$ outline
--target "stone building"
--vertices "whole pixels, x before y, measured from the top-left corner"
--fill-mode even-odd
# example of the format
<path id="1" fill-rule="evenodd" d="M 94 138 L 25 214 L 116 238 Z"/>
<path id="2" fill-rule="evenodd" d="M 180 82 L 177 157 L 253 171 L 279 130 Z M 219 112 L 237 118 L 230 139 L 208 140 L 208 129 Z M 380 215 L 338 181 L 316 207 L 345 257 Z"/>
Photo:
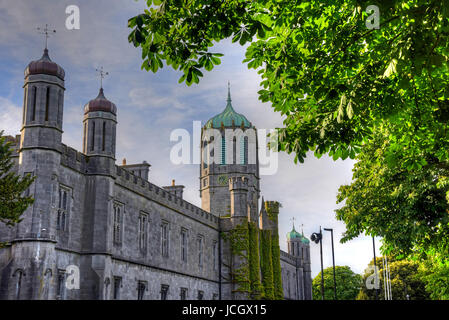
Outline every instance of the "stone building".
<path id="1" fill-rule="evenodd" d="M 183 186 L 175 184 L 174 179 L 170 186 L 160 187 L 150 182 L 148 163 L 116 165 L 116 130 L 119 108 L 106 98 L 102 87 L 96 98 L 88 102 L 84 108 L 82 152 L 62 144 L 65 70 L 50 59 L 46 48 L 42 58 L 29 64 L 25 70 L 23 120 L 20 135 L 8 139 L 14 143 L 15 171 L 22 176 L 28 174 L 35 176 L 35 180 L 27 192 L 35 198 L 34 204 L 24 212 L 22 221 L 12 228 L 0 223 L 0 242 L 6 244 L 0 250 L 0 299 L 251 299 L 255 293 L 236 276 L 241 267 L 251 266 L 255 283 L 262 292 L 276 287 L 286 299 L 311 299 L 310 249 L 307 239 L 294 230 L 288 234 L 288 253 L 260 246 L 263 232 L 279 243 L 277 216 L 280 204 L 275 201 L 262 201 L 260 206 L 259 172 L 257 137 L 244 134 L 256 128 L 243 116 L 234 111 L 229 93 L 225 110 L 208 121 L 203 128 L 201 147 L 203 161 L 200 166 L 200 191 L 202 209 L 183 199 Z M 228 236 L 241 226 L 247 226 L 251 222 L 256 247 L 248 245 L 242 254 L 237 254 Z M 268 253 L 272 260 L 263 260 L 263 253 Z M 212 149 L 213 142 L 221 147 Z M 216 136 L 208 134 L 214 128 Z"/>

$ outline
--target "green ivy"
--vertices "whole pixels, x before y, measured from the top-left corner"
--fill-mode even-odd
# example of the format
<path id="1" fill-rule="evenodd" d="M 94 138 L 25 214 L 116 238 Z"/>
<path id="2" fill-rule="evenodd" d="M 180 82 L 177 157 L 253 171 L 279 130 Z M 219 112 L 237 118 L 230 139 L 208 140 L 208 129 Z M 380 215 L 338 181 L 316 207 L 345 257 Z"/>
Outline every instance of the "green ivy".
<path id="1" fill-rule="evenodd" d="M 260 230 L 261 240 L 261 262 L 262 284 L 264 292 L 263 298 L 269 300 L 274 299 L 274 290 L 273 277 L 271 239 L 272 240 L 271 234 L 271 230 Z"/>
<path id="2" fill-rule="evenodd" d="M 260 277 L 260 267 L 259 244 L 259 230 L 255 222 L 248 222 L 249 238 L 249 270 L 251 294 L 251 299 L 260 299 L 262 296 L 262 287 Z"/>
<path id="3" fill-rule="evenodd" d="M 278 233 L 274 233 L 276 234 L 272 234 L 271 240 L 272 262 L 273 275 L 274 295 L 274 299 L 278 300 L 282 300 L 284 298 L 283 291 L 282 279 L 281 275 L 280 254 L 279 237 Z"/>

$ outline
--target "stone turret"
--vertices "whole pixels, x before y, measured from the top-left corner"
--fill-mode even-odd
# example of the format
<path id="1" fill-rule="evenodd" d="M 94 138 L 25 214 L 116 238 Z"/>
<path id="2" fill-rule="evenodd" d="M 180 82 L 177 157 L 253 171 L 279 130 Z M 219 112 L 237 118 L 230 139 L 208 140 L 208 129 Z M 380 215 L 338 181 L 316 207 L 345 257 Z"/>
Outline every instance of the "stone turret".
<path id="1" fill-rule="evenodd" d="M 248 206 L 247 201 L 248 187 L 248 183 L 247 178 L 243 177 L 233 177 L 229 179 L 229 188 L 231 200 L 231 218 L 236 217 L 243 217 L 248 218 Z"/>

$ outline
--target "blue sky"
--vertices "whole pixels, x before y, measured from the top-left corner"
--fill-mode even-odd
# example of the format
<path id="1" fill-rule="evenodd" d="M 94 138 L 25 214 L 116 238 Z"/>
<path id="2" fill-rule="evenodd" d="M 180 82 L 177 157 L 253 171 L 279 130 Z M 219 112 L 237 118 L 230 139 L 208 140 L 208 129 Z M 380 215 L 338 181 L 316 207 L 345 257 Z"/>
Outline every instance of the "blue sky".
<path id="1" fill-rule="evenodd" d="M 126 158 L 128 163 L 147 161 L 151 164 L 150 181 L 159 185 L 169 185 L 172 179 L 186 186 L 184 198 L 200 207 L 198 165 L 174 165 L 169 162 L 170 149 L 175 143 L 170 141 L 170 132 L 177 128 L 183 128 L 191 132 L 193 120 L 205 122 L 211 117 L 223 110 L 226 104 L 227 80 L 231 82 L 233 105 L 237 112 L 244 114 L 258 128 L 273 128 L 282 126 L 282 117 L 272 109 L 268 103 L 260 103 L 257 95 L 260 79 L 255 70 L 249 70 L 243 63 L 245 48 L 226 40 L 216 45 L 213 51 L 224 53 L 221 65 L 205 75 L 198 85 L 187 86 L 178 82 L 180 74 L 167 67 L 155 74 L 141 70 L 141 51 L 127 42 L 127 20 L 143 11 L 147 1 L 119 0 L 38 0 L 0 0 L 0 101 L 0 129 L 11 135 L 19 134 L 23 96 L 23 71 L 30 61 L 41 57 L 44 45 L 44 37 L 37 33 L 36 27 L 48 24 L 58 32 L 49 39 L 48 45 L 50 58 L 62 66 L 66 71 L 64 111 L 63 142 L 81 151 L 82 131 L 82 112 L 84 104 L 97 96 L 100 80 L 94 69 L 101 65 L 110 73 L 103 82 L 105 96 L 118 106 L 117 163 Z M 265 200 L 278 200 L 282 205 L 280 216 L 280 246 L 286 251 L 286 233 L 291 230 L 291 218 L 295 217 L 296 230 L 301 229 L 301 223 L 307 238 L 321 226 L 334 229 L 336 260 L 336 265 L 347 265 L 360 274 L 372 258 L 372 245 L 371 238 L 363 236 L 345 244 L 340 244 L 339 240 L 345 229 L 344 224 L 335 219 L 336 197 L 338 187 L 351 181 L 353 161 L 333 161 L 327 157 L 316 159 L 311 153 L 304 163 L 295 165 L 292 156 L 281 153 L 279 157 L 279 168 L 275 175 L 262 177 L 261 188 Z M 80 10 L 80 30 L 66 30 L 65 25 L 66 15 L 65 10 L 68 5 L 77 5 Z M 323 244 L 324 268 L 332 265 L 330 239 L 326 233 Z M 313 277 L 320 271 L 319 246 L 311 243 Z M 377 250 L 381 244 L 377 241 Z"/>

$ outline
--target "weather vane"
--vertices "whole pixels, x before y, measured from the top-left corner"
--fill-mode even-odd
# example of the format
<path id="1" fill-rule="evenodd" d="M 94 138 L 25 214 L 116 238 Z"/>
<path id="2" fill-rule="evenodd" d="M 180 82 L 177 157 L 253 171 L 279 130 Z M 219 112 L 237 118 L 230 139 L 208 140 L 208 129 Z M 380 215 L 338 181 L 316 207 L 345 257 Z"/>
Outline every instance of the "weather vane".
<path id="1" fill-rule="evenodd" d="M 38 30 L 38 33 L 46 35 L 45 36 L 45 49 L 47 49 L 47 45 L 48 39 L 52 33 L 56 33 L 56 30 L 52 30 L 48 28 L 48 24 L 46 24 L 44 28 L 39 27 L 35 28 Z"/>
<path id="2" fill-rule="evenodd" d="M 110 73 L 104 71 L 103 68 L 103 66 L 101 66 L 95 70 L 99 73 L 100 77 L 100 82 L 101 86 L 100 86 L 102 89 L 102 82 L 105 76 L 106 76 Z"/>

